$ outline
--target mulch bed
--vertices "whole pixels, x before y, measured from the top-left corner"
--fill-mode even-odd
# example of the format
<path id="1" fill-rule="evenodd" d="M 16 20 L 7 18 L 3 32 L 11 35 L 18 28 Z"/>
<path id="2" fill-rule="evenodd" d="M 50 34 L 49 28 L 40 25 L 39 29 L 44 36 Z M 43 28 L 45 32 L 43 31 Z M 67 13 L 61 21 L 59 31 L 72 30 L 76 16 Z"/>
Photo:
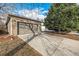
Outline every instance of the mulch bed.
<path id="1" fill-rule="evenodd" d="M 12 37 L 14 36 L 6 35 L 0 35 L 0 42 L 3 42 L 8 41 L 15 38 Z"/>

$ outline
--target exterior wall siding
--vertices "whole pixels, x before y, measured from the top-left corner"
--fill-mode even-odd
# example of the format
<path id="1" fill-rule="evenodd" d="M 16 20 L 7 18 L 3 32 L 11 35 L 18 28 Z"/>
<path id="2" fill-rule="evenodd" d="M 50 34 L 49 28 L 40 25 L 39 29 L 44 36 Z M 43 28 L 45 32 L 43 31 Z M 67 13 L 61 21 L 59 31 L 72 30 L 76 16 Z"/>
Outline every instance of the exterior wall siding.
<path id="1" fill-rule="evenodd" d="M 40 22 L 37 22 L 32 20 L 24 19 L 17 17 L 10 16 L 10 21 L 8 22 L 8 31 L 10 35 L 27 34 L 27 33 L 32 33 L 32 30 L 36 33 L 40 32 Z M 21 28 L 18 26 L 19 24 L 18 23 L 24 23 L 29 25 L 31 25 L 31 28 L 28 26 L 29 27 L 29 29 L 28 28 L 24 28 L 25 29 Z M 32 30 L 31 30 L 32 27 Z M 21 25 L 20 25 L 21 26 Z M 18 27 L 19 27 L 19 28 Z M 18 32 L 19 32 L 19 33 Z"/>

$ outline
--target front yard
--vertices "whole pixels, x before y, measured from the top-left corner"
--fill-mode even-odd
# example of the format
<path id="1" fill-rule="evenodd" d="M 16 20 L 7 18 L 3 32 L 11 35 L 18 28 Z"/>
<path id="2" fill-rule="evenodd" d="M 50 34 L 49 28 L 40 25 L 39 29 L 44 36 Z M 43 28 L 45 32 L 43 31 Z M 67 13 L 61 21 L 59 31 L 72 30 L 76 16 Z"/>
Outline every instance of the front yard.
<path id="1" fill-rule="evenodd" d="M 3 55 L 10 56 L 14 55 L 17 56 L 28 56 L 26 55 L 31 56 L 37 56 L 42 54 L 39 53 L 29 45 L 21 39 L 16 36 L 2 35 L 0 37 L 0 55 L 5 56 Z"/>
<path id="2" fill-rule="evenodd" d="M 78 48 L 79 44 L 79 37 L 76 35 L 67 34 L 53 33 L 43 32 L 45 33 L 42 33 L 39 35 L 33 38 L 33 40 L 29 41 L 28 44 L 26 43 L 27 39 L 27 36 L 25 35 L 21 36 L 23 35 L 17 36 L 4 35 L 0 36 L 0 55 L 5 56 L 43 56 L 41 55 L 46 56 L 78 56 L 79 54 L 79 46 Z"/>

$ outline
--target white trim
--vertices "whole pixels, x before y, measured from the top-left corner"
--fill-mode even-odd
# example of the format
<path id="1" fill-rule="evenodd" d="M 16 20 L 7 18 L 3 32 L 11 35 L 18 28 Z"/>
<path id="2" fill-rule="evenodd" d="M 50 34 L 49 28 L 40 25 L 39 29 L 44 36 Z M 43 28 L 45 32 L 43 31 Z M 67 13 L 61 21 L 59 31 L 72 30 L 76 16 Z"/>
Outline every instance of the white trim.
<path id="1" fill-rule="evenodd" d="M 11 24 L 10 29 L 10 33 L 11 31 L 10 35 L 12 35 L 12 19 L 10 19 L 10 26 Z"/>

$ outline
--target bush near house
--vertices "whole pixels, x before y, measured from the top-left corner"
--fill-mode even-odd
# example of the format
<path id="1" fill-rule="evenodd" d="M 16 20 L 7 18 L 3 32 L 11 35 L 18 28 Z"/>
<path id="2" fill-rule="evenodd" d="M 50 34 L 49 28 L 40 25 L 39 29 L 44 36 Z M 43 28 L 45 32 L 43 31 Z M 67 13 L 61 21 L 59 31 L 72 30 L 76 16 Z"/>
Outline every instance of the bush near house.
<path id="1" fill-rule="evenodd" d="M 0 25 L 0 35 L 3 34 L 8 34 L 7 30 L 6 25 Z"/>
<path id="2" fill-rule="evenodd" d="M 3 34 L 8 34 L 8 32 L 3 30 L 0 30 L 0 35 Z"/>

